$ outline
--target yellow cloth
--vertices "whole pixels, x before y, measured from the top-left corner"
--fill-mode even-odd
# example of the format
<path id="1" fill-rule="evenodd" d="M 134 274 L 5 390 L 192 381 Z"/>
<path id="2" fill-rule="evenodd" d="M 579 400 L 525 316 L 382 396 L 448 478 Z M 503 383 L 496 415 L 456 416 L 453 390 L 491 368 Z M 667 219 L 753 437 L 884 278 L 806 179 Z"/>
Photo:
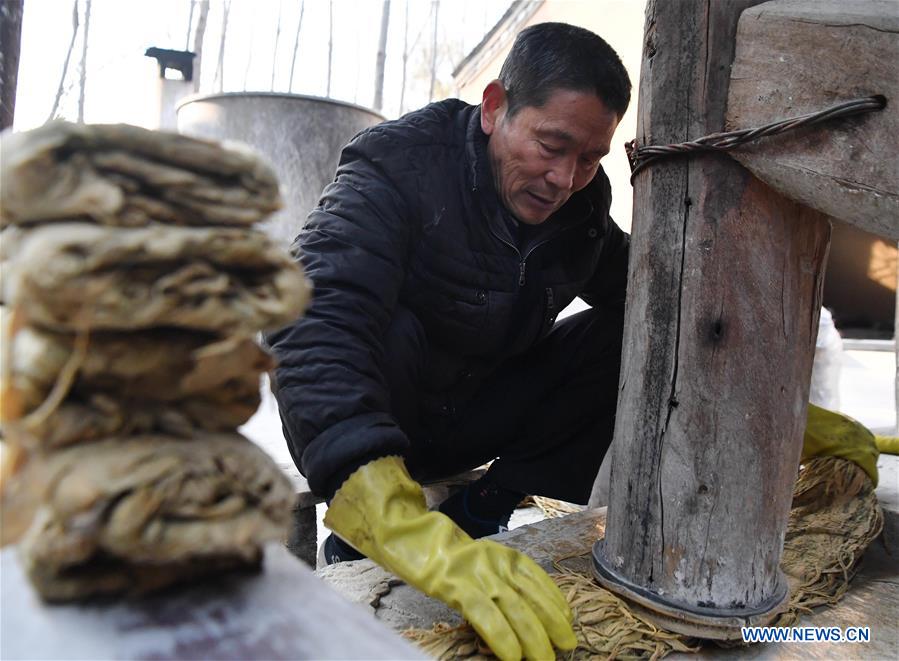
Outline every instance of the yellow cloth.
<path id="1" fill-rule="evenodd" d="M 815 456 L 836 456 L 855 462 L 868 474 L 875 486 L 878 482 L 878 473 L 876 465 L 879 454 L 874 435 L 863 425 L 850 417 L 822 408 L 810 403 L 808 407 L 807 425 L 804 437 L 802 456 L 803 461 Z"/>
<path id="2" fill-rule="evenodd" d="M 504 660 L 556 658 L 552 646 L 567 650 L 575 649 L 577 641 L 571 625 L 572 613 L 558 587 L 534 561 L 519 552 L 490 540 L 473 540 L 444 514 L 428 511 L 421 487 L 411 479 L 401 458 L 390 455 L 370 462 L 351 475 L 338 490 L 326 513 L 325 524 L 361 552 L 416 588 L 461 612 L 497 656 Z"/>

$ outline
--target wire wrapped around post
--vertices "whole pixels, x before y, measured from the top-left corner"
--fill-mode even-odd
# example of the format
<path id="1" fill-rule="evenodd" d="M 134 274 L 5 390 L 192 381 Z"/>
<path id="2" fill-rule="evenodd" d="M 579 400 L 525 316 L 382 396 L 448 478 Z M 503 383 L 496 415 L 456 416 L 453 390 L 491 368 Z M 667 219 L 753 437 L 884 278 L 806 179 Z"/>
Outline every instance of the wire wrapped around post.
<path id="1" fill-rule="evenodd" d="M 887 102 L 883 95 L 873 95 L 852 100 L 838 104 L 823 110 L 775 122 L 759 127 L 712 134 L 687 142 L 664 145 L 639 146 L 635 139 L 624 144 L 631 168 L 631 184 L 639 172 L 658 160 L 700 152 L 721 152 L 730 150 L 757 139 L 780 134 L 796 129 L 813 125 L 829 120 L 847 117 L 885 109 Z"/>

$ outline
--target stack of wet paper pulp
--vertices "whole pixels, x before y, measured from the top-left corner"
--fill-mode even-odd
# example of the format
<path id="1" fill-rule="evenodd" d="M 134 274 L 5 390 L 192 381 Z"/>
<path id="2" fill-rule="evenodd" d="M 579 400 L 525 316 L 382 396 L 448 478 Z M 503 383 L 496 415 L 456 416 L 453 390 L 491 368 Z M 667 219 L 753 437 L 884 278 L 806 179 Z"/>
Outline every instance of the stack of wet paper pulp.
<path id="1" fill-rule="evenodd" d="M 55 122 L 30 132 L 2 135 L 0 238 L 2 318 L 2 432 L 4 444 L 3 542 L 18 541 L 22 563 L 42 598 L 62 601 L 94 595 L 143 592 L 212 571 L 259 564 L 264 542 L 284 538 L 294 496 L 290 483 L 267 456 L 235 431 L 259 405 L 259 375 L 272 367 L 272 358 L 253 340 L 257 332 L 291 323 L 303 312 L 310 290 L 298 266 L 282 248 L 251 227 L 280 206 L 277 182 L 270 168 L 244 149 L 128 126 L 89 126 Z"/>

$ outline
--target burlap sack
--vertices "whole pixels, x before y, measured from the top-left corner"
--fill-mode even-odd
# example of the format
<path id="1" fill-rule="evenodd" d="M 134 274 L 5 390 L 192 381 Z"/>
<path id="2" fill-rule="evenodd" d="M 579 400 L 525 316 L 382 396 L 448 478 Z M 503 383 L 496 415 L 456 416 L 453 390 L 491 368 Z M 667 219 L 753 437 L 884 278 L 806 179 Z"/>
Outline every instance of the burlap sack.
<path id="1" fill-rule="evenodd" d="M 289 481 L 263 451 L 237 434 L 204 435 L 185 441 L 156 436 L 111 439 L 33 457 L 19 473 L 9 502 L 17 505 L 16 512 L 4 512 L 4 518 L 18 516 L 29 509 L 27 502 L 37 503 L 33 520 L 18 548 L 23 565 L 42 598 L 53 601 L 68 600 L 103 594 L 145 592 L 219 568 L 259 563 L 263 543 L 285 539 L 295 496 Z"/>
<path id="2" fill-rule="evenodd" d="M 64 331 L 130 330 L 158 326 L 172 326 L 219 332 L 250 334 L 260 330 L 279 327 L 295 320 L 304 309 L 311 291 L 299 267 L 284 250 L 259 231 L 243 229 L 183 228 L 158 225 L 133 229 L 110 228 L 83 223 L 62 223 L 43 226 L 18 234 L 15 246 L 6 250 L 16 257 L 4 265 L 2 292 L 6 305 L 23 309 L 26 323 Z"/>
<path id="3" fill-rule="evenodd" d="M 58 121 L 24 133 L 5 133 L 0 140 L 0 184 L 4 193 L 0 201 L 0 226 L 82 218 L 106 225 L 141 226 L 154 221 L 185 225 L 251 225 L 281 207 L 277 181 L 271 169 L 244 146 L 233 144 L 225 146 L 176 134 L 123 125 L 82 125 Z"/>

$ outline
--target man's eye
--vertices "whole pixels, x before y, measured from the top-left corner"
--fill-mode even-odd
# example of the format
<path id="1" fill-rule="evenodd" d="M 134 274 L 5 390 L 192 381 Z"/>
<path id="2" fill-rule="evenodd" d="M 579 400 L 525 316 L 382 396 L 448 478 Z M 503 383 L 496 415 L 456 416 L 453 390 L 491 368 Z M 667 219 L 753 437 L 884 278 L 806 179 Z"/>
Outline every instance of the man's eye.
<path id="1" fill-rule="evenodd" d="M 561 154 L 563 150 L 559 148 L 551 146 L 543 142 L 538 142 L 542 150 L 551 155 L 557 155 Z"/>

